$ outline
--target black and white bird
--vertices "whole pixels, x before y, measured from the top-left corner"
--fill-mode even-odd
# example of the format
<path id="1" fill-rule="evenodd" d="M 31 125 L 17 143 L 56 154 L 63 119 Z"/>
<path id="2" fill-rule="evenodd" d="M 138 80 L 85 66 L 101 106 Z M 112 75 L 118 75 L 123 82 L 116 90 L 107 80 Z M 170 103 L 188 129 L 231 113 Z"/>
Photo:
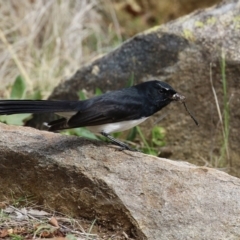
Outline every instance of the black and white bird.
<path id="1" fill-rule="evenodd" d="M 152 80 L 131 87 L 109 92 L 83 101 L 71 101 L 63 100 L 59 101 L 47 100 L 0 100 L 0 115 L 5 115 L 25 113 L 54 113 L 62 117 L 64 117 L 48 123 L 49 131 L 55 131 L 72 128 L 86 127 L 91 131 L 95 133 L 99 133 L 106 137 L 123 149 L 132 150 L 128 145 L 114 138 L 110 135 L 111 133 L 123 131 L 131 128 L 143 122 L 149 117 L 163 108 L 173 101 L 179 101 L 184 103 L 185 97 L 176 92 L 170 85 L 164 82 L 156 80 Z M 195 123 L 197 124 L 196 120 L 194 119 Z"/>

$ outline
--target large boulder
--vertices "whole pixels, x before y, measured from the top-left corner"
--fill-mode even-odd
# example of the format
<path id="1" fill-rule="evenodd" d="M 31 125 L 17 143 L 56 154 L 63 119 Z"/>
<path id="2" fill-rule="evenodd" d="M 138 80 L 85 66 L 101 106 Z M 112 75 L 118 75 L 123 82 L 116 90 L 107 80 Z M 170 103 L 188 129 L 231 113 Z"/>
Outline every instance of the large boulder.
<path id="1" fill-rule="evenodd" d="M 72 216 L 80 216 L 90 219 L 97 218 L 98 223 L 110 228 L 121 229 L 136 239 L 162 240 L 177 239 L 239 239 L 240 231 L 239 213 L 240 209 L 240 180 L 220 171 L 204 167 L 197 167 L 185 162 L 167 160 L 135 152 L 119 151 L 113 146 L 97 141 L 90 141 L 85 139 L 46 132 L 32 129 L 28 127 L 14 127 L 0 124 L 0 164 L 1 168 L 0 181 L 0 202 L 7 197 L 20 196 L 32 195 L 41 203 Z"/>

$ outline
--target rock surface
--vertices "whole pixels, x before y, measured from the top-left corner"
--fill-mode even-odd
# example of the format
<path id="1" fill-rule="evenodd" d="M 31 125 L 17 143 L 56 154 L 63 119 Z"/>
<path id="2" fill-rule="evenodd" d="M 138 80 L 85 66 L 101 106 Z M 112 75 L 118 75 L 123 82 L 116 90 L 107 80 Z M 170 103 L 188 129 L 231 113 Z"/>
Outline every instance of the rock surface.
<path id="1" fill-rule="evenodd" d="M 90 141 L 85 139 L 40 131 L 25 127 L 14 127 L 0 124 L 0 164 L 1 168 L 0 181 L 0 201 L 13 194 L 21 196 L 29 194 L 34 195 L 41 203 L 74 216 L 83 216 L 91 219 L 97 218 L 100 223 L 110 228 L 122 228 L 130 235 L 134 233 L 136 239 L 162 240 L 177 239 L 240 239 L 240 180 L 225 173 L 209 168 L 199 167 L 183 162 L 162 159 L 140 153 L 116 151 L 115 147 L 98 141 Z"/>
<path id="2" fill-rule="evenodd" d="M 145 123 L 145 133 L 150 135 L 149 130 L 162 115 L 161 126 L 166 129 L 166 144 L 170 150 L 171 158 L 182 159 L 201 165 L 207 163 L 211 166 L 220 167 L 232 165 L 233 175 L 240 176 L 239 148 L 240 136 L 239 132 L 240 126 L 240 97 L 238 93 L 240 89 L 240 52 L 239 48 L 240 36 L 239 25 L 240 0 L 226 0 L 213 7 L 197 11 L 189 15 L 137 35 L 124 43 L 117 49 L 79 69 L 71 78 L 58 86 L 51 95 L 50 99 L 76 99 L 78 90 L 83 89 L 94 91 L 96 87 L 100 87 L 103 92 L 124 87 L 132 75 L 135 83 L 145 81 L 152 78 L 156 78 L 166 81 L 187 98 L 187 104 L 200 123 L 198 130 L 183 108 L 178 104 L 173 104 Z M 210 81 L 211 77 L 217 95 L 221 112 L 223 112 L 223 98 L 222 69 L 221 65 L 223 53 L 225 54 L 227 90 L 226 98 L 229 103 L 230 114 L 229 135 L 229 158 L 224 155 L 219 165 L 223 142 L 222 129 Z M 48 114 L 40 117 L 35 116 L 28 124 L 40 128 L 43 121 L 51 120 Z"/>

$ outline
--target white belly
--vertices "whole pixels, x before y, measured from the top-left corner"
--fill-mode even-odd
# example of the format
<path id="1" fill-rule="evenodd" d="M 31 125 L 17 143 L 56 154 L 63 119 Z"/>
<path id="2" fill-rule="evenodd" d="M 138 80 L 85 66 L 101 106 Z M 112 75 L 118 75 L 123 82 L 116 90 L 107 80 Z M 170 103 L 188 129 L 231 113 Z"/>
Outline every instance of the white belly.
<path id="1" fill-rule="evenodd" d="M 99 133 L 104 132 L 108 134 L 111 133 L 124 131 L 133 127 L 141 123 L 147 119 L 147 116 L 146 118 L 142 118 L 137 120 L 131 120 L 119 122 L 113 123 L 104 124 L 96 126 L 88 126 L 87 128 L 91 131 L 95 133 Z"/>

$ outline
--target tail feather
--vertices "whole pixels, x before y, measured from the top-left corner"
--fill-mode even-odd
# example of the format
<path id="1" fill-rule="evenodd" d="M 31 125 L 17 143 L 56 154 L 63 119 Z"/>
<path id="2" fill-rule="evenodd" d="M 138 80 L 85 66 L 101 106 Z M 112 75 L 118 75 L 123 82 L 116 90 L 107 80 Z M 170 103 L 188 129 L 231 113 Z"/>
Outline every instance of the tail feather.
<path id="1" fill-rule="evenodd" d="M 79 101 L 61 101 L 41 100 L 0 100 L 0 115 L 6 115 L 24 113 L 39 113 L 60 112 L 65 112 L 78 111 L 79 105 Z"/>
<path id="2" fill-rule="evenodd" d="M 68 120 L 64 118 L 63 118 L 56 120 L 48 123 L 47 126 L 49 127 L 48 131 L 52 131 L 52 132 L 60 130 L 67 129 L 69 128 L 68 124 Z"/>

